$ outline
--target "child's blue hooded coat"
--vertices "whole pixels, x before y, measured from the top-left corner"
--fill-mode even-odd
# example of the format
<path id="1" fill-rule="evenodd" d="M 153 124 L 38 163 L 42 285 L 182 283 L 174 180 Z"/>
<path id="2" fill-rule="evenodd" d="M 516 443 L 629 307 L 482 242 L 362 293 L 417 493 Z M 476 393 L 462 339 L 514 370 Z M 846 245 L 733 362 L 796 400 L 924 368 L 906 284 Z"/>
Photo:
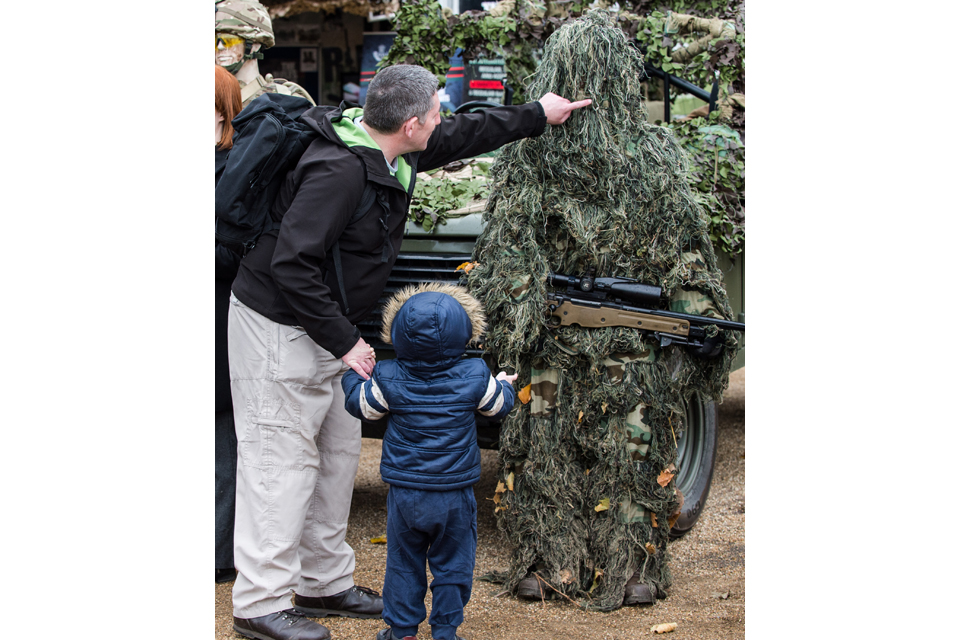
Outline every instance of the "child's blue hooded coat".
<path id="1" fill-rule="evenodd" d="M 381 475 L 386 483 L 407 488 L 445 491 L 471 486 L 480 478 L 480 454 L 476 438 L 476 412 L 501 420 L 513 408 L 515 393 L 511 384 L 494 378 L 485 363 L 479 358 L 463 358 L 468 343 L 479 336 L 485 327 L 485 319 L 479 303 L 463 288 L 452 285 L 428 284 L 402 290 L 388 304 L 383 315 L 383 335 L 394 343 L 397 359 L 378 362 L 370 380 L 365 381 L 352 370 L 343 375 L 342 385 L 346 396 L 346 408 L 353 416 L 373 421 L 389 415 L 382 448 Z"/>

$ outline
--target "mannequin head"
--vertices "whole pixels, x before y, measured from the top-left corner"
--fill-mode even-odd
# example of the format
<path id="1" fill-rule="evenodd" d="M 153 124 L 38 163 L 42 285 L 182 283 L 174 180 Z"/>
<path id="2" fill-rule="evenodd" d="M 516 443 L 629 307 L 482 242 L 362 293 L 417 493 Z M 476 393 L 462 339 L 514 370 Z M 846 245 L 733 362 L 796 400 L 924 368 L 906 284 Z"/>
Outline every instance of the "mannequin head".
<path id="1" fill-rule="evenodd" d="M 263 57 L 261 50 L 273 46 L 274 42 L 271 19 L 265 7 L 255 0 L 217 0 L 216 5 L 215 28 L 215 62 L 246 83 L 259 74 L 257 60 Z"/>

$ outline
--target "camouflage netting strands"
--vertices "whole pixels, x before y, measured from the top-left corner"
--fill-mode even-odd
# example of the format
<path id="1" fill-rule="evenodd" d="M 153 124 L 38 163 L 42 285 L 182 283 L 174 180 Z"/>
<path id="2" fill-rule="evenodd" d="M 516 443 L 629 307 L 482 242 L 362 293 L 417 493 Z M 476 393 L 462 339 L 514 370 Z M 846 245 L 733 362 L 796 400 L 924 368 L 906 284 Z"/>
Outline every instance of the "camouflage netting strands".
<path id="1" fill-rule="evenodd" d="M 515 409 L 502 426 L 500 446 L 501 484 L 495 497 L 499 523 L 515 547 L 509 572 L 501 577 L 512 591 L 532 570 L 587 608 L 612 611 L 623 604 L 625 582 L 639 569 L 642 581 L 662 596 L 670 582 L 666 550 L 671 518 L 678 515 L 682 500 L 673 480 L 657 482 L 676 460 L 676 440 L 683 428 L 684 400 L 692 391 L 719 401 L 738 347 L 735 335 L 726 331 L 724 354 L 715 360 L 698 360 L 677 344 L 665 347 L 633 328 L 551 328 L 545 316 L 548 273 L 626 277 L 661 286 L 670 310 L 728 318 L 732 316 L 708 234 L 708 222 L 687 185 L 683 153 L 667 129 L 647 123 L 641 97 L 642 59 L 606 12 L 594 11 L 556 31 L 546 43 L 543 59 L 527 90 L 532 97 L 552 92 L 573 100 L 591 97 L 594 104 L 577 112 L 563 125 L 503 148 L 492 170 L 492 189 L 468 284 L 488 313 L 487 345 L 501 365 L 519 372 L 518 389 L 530 384 L 531 400 Z"/>

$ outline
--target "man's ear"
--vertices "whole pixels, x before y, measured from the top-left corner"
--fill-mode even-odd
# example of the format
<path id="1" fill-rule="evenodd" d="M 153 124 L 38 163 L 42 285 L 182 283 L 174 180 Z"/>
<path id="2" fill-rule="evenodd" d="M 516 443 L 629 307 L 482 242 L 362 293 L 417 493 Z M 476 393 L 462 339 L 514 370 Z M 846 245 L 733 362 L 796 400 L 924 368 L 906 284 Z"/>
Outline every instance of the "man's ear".
<path id="1" fill-rule="evenodd" d="M 404 122 L 403 126 L 403 130 L 406 137 L 411 138 L 415 130 L 414 126 L 418 121 L 418 117 L 414 116 Z"/>

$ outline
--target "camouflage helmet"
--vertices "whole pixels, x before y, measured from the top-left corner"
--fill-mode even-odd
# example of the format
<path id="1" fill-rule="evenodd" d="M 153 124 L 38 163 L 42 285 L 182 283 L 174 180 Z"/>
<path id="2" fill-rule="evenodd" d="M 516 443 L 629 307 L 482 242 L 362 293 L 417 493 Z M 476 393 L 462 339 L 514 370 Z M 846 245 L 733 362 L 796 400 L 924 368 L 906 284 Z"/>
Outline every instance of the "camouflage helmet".
<path id="1" fill-rule="evenodd" d="M 255 0 L 216 0 L 216 32 L 223 33 L 230 33 L 242 38 L 249 43 L 259 43 L 263 49 L 272 47 L 275 43 L 272 27 L 272 21 L 266 8 Z"/>

